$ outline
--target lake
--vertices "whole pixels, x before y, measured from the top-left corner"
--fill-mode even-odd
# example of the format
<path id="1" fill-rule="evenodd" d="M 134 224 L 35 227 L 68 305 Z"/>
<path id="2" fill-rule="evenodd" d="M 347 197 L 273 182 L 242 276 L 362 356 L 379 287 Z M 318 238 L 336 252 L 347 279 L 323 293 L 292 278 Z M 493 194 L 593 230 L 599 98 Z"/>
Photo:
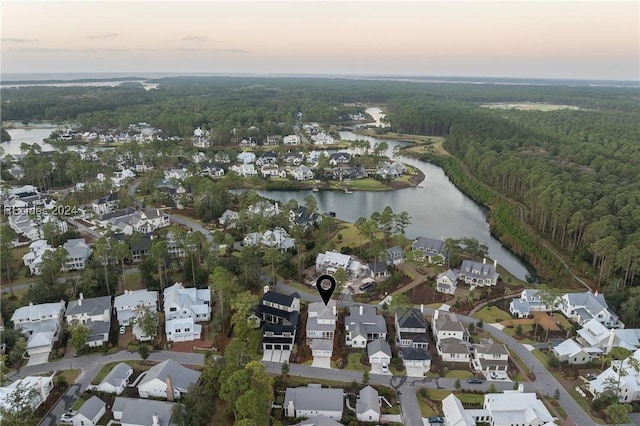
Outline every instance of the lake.
<path id="1" fill-rule="evenodd" d="M 43 139 L 48 138 L 52 132 L 59 127 L 50 122 L 30 123 L 27 127 L 18 122 L 3 122 L 1 126 L 8 132 L 11 137 L 11 141 L 1 143 L 0 145 L 4 151 L 4 153 L 13 155 L 17 154 L 21 154 L 20 145 L 23 143 L 30 145 L 37 143 L 41 146 L 42 151 L 53 151 L 57 149 L 51 145 L 43 142 Z M 9 128 L 14 126 L 14 128 Z"/>

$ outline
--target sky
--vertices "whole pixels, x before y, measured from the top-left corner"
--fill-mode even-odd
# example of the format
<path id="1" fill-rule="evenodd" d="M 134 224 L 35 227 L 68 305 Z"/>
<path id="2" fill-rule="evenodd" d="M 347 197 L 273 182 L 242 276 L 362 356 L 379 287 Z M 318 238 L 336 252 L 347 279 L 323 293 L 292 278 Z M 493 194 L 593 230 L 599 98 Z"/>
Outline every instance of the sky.
<path id="1" fill-rule="evenodd" d="M 121 72 L 137 74 L 156 72 L 181 73 L 270 73 L 451 76 L 620 80 L 640 80 L 640 1 L 481 1 L 477 0 L 413 1 L 240 1 L 52 1 L 4 0 L 0 3 L 1 21 L 1 74 L 16 73 Z"/>

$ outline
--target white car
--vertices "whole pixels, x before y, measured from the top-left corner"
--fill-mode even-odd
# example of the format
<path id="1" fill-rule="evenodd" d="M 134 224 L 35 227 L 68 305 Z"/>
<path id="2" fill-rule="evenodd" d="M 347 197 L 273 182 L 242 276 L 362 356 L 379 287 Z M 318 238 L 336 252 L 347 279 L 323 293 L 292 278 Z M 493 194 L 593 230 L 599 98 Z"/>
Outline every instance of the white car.
<path id="1" fill-rule="evenodd" d="M 381 365 L 382 374 L 383 373 L 387 373 L 388 371 L 388 366 L 386 362 L 383 362 Z"/>
<path id="2" fill-rule="evenodd" d="M 119 332 L 121 335 L 125 334 L 126 330 L 126 327 L 125 326 L 121 326 L 119 330 Z"/>
<path id="3" fill-rule="evenodd" d="M 493 372 L 490 374 L 490 378 L 494 380 L 505 380 L 506 378 L 506 377 L 495 372 Z"/>
<path id="4" fill-rule="evenodd" d="M 73 423 L 73 419 L 74 415 L 73 413 L 64 413 L 61 415 L 60 422 L 60 423 L 71 424 Z"/>

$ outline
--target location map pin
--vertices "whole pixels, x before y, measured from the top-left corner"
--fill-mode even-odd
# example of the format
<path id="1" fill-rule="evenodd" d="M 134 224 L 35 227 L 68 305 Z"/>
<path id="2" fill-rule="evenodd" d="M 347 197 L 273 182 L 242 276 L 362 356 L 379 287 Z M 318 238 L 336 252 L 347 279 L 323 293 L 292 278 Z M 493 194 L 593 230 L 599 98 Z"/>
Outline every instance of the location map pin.
<path id="1" fill-rule="evenodd" d="M 323 275 L 318 278 L 316 283 L 316 287 L 322 299 L 326 306 L 329 302 L 334 291 L 336 287 L 336 283 L 335 278 L 329 275 Z"/>

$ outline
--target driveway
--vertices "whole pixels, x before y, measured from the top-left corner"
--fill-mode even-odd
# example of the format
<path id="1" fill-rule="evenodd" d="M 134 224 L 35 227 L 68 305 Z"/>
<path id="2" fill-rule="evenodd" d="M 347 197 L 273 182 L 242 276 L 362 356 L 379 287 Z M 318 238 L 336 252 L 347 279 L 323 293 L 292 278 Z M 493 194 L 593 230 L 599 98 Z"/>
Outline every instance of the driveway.
<path id="1" fill-rule="evenodd" d="M 371 366 L 370 374 L 387 375 L 391 376 L 392 375 L 390 371 L 389 372 L 388 368 L 386 373 L 382 372 L 382 364 L 380 363 L 372 363 Z"/>
<path id="2" fill-rule="evenodd" d="M 317 356 L 313 358 L 312 367 L 326 368 L 329 369 L 331 368 L 331 358 L 329 357 L 323 357 Z"/>
<path id="3" fill-rule="evenodd" d="M 26 366 L 28 367 L 30 366 L 34 366 L 48 363 L 48 359 L 50 354 L 50 352 L 46 353 L 44 353 L 31 355 Z"/>

